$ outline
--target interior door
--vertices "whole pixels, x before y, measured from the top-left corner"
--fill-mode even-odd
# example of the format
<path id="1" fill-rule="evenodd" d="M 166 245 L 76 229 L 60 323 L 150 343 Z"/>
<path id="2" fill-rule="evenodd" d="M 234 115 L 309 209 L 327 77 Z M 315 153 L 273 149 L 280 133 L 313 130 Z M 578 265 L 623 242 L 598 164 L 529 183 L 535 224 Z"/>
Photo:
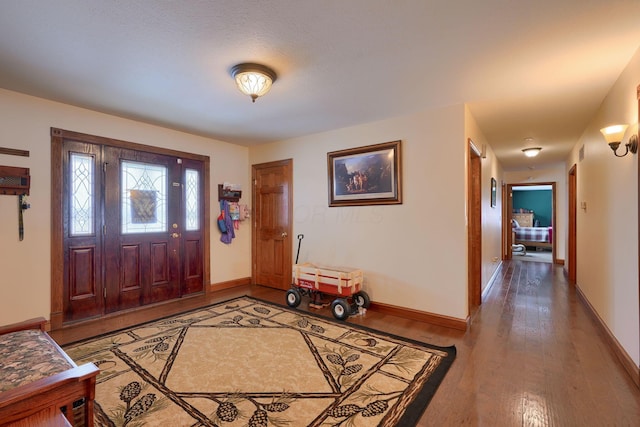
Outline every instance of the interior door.
<path id="1" fill-rule="evenodd" d="M 105 286 L 106 312 L 112 312 L 180 297 L 180 250 L 181 224 L 180 215 L 182 202 L 181 179 L 181 166 L 174 157 L 113 147 L 104 147 L 105 193 L 104 221 L 105 249 Z"/>
<path id="2" fill-rule="evenodd" d="M 254 218 L 253 249 L 253 283 L 280 289 L 290 289 L 292 277 L 291 221 L 292 213 L 292 159 L 275 162 L 253 165 L 252 169 Z"/>
<path id="3" fill-rule="evenodd" d="M 568 279 L 570 283 L 575 284 L 577 279 L 577 271 L 576 267 L 577 257 L 577 185 L 577 166 L 575 163 L 569 171 L 568 182 L 568 236 L 568 249 L 567 253 L 568 271 Z"/>
<path id="4" fill-rule="evenodd" d="M 482 288 L 481 278 L 482 270 L 482 240 L 481 199 L 481 153 L 470 138 L 468 141 L 468 198 L 467 202 L 468 216 L 468 287 L 468 310 L 471 314 L 477 307 L 481 305 L 481 296 Z"/>

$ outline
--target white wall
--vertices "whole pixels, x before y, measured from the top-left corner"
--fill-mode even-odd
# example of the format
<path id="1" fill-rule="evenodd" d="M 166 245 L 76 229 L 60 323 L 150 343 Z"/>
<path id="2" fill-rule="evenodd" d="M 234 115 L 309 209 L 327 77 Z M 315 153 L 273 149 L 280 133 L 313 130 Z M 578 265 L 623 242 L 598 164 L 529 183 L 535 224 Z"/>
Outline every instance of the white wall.
<path id="1" fill-rule="evenodd" d="M 299 261 L 363 269 L 365 276 L 365 289 L 374 301 L 462 319 L 467 318 L 466 208 L 464 106 L 459 105 L 435 110 L 250 148 L 250 163 L 254 164 L 289 158 L 293 158 L 294 180 L 294 235 L 305 234 Z M 402 139 L 402 166 L 403 204 L 382 206 L 328 207 L 327 172 L 327 152 Z"/>
<path id="2" fill-rule="evenodd" d="M 211 164 L 211 242 L 211 283 L 251 276 L 250 259 L 251 232 L 249 224 L 242 224 L 233 243 L 228 246 L 220 242 L 214 221 L 217 216 L 217 184 L 226 181 L 242 184 L 244 189 L 250 189 L 248 173 L 248 152 L 247 148 L 99 113 L 0 89 L 0 147 L 30 150 L 30 157 L 0 155 L 0 165 L 30 168 L 31 180 L 30 209 L 24 213 L 25 239 L 21 243 L 18 239 L 18 221 L 17 196 L 0 196 L 0 325 L 6 324 L 38 316 L 50 317 L 50 215 L 51 209 L 50 128 L 55 127 L 90 134 L 210 156 Z M 250 202 L 250 194 L 242 199 Z"/>
<path id="3" fill-rule="evenodd" d="M 598 130 L 611 124 L 622 123 L 630 124 L 624 143 L 632 133 L 638 131 L 638 105 L 636 89 L 640 81 L 640 49 L 614 85 L 574 148 L 566 164 L 566 174 L 572 165 L 577 164 L 577 284 L 603 321 L 638 367 L 640 363 L 640 344 L 638 266 L 638 155 L 628 155 L 622 158 L 615 157 Z M 579 150 L 584 146 L 584 159 L 579 161 Z M 579 208 L 582 202 L 586 202 L 586 210 Z"/>
<path id="4" fill-rule="evenodd" d="M 506 184 L 527 183 L 541 183 L 556 182 L 556 194 L 555 231 L 557 238 L 553 237 L 556 241 L 556 252 L 555 257 L 559 260 L 566 260 L 566 254 L 568 210 L 567 201 L 568 196 L 567 183 L 567 176 L 568 172 L 562 164 L 555 166 L 549 166 L 543 169 L 538 169 L 522 171 L 506 171 L 504 174 Z"/>
<path id="5" fill-rule="evenodd" d="M 481 159 L 481 210 L 482 232 L 482 275 L 481 282 L 483 291 L 487 288 L 494 273 L 501 263 L 502 253 L 502 192 L 503 170 L 487 140 L 467 107 L 465 111 L 465 131 L 467 138 L 471 139 L 479 150 L 484 149 L 485 157 Z M 496 206 L 491 208 L 491 180 L 492 176 L 496 181 L 497 185 L 496 192 Z"/>

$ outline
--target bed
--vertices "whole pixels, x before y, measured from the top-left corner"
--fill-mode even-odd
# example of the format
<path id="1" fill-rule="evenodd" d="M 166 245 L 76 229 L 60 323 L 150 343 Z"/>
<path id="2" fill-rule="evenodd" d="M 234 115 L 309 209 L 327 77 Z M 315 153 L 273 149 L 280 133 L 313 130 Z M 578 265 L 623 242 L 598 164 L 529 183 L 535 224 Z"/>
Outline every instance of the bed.
<path id="1" fill-rule="evenodd" d="M 516 220 L 512 220 L 512 229 L 513 233 L 512 240 L 512 244 L 517 245 L 522 245 L 532 247 L 541 247 L 552 248 L 552 237 L 553 231 L 552 227 L 521 227 Z"/>
<path id="2" fill-rule="evenodd" d="M 0 328 L 0 425 L 19 426 L 51 425 L 56 426 L 84 425 L 89 427 L 93 426 L 93 406 L 96 378 L 99 370 L 92 362 L 78 367 L 46 332 L 44 318 L 38 318 Z"/>

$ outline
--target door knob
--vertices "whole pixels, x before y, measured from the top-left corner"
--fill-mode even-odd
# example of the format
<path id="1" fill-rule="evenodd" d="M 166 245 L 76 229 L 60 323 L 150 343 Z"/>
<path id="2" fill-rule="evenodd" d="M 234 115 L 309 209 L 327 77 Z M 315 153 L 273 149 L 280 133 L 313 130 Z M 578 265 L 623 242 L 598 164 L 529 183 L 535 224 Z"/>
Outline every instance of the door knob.
<path id="1" fill-rule="evenodd" d="M 171 237 L 175 238 L 179 238 L 180 236 L 180 234 L 176 232 L 175 232 L 171 234 Z"/>
<path id="2" fill-rule="evenodd" d="M 286 238 L 288 235 L 288 233 L 286 232 L 282 232 L 281 236 L 282 238 Z"/>

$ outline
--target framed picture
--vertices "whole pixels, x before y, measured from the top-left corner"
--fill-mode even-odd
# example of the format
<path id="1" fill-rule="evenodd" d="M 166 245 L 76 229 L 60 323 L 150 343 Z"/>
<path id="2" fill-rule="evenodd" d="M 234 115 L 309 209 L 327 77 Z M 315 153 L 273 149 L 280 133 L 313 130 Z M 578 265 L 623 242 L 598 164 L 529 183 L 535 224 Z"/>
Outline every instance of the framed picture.
<path id="1" fill-rule="evenodd" d="M 492 208 L 496 207 L 497 190 L 497 186 L 496 181 L 492 176 L 491 181 L 491 206 Z"/>
<path id="2" fill-rule="evenodd" d="M 329 206 L 333 207 L 338 206 L 378 205 L 387 204 L 401 204 L 401 141 L 393 141 L 384 143 L 331 152 L 327 153 L 328 170 Z"/>

